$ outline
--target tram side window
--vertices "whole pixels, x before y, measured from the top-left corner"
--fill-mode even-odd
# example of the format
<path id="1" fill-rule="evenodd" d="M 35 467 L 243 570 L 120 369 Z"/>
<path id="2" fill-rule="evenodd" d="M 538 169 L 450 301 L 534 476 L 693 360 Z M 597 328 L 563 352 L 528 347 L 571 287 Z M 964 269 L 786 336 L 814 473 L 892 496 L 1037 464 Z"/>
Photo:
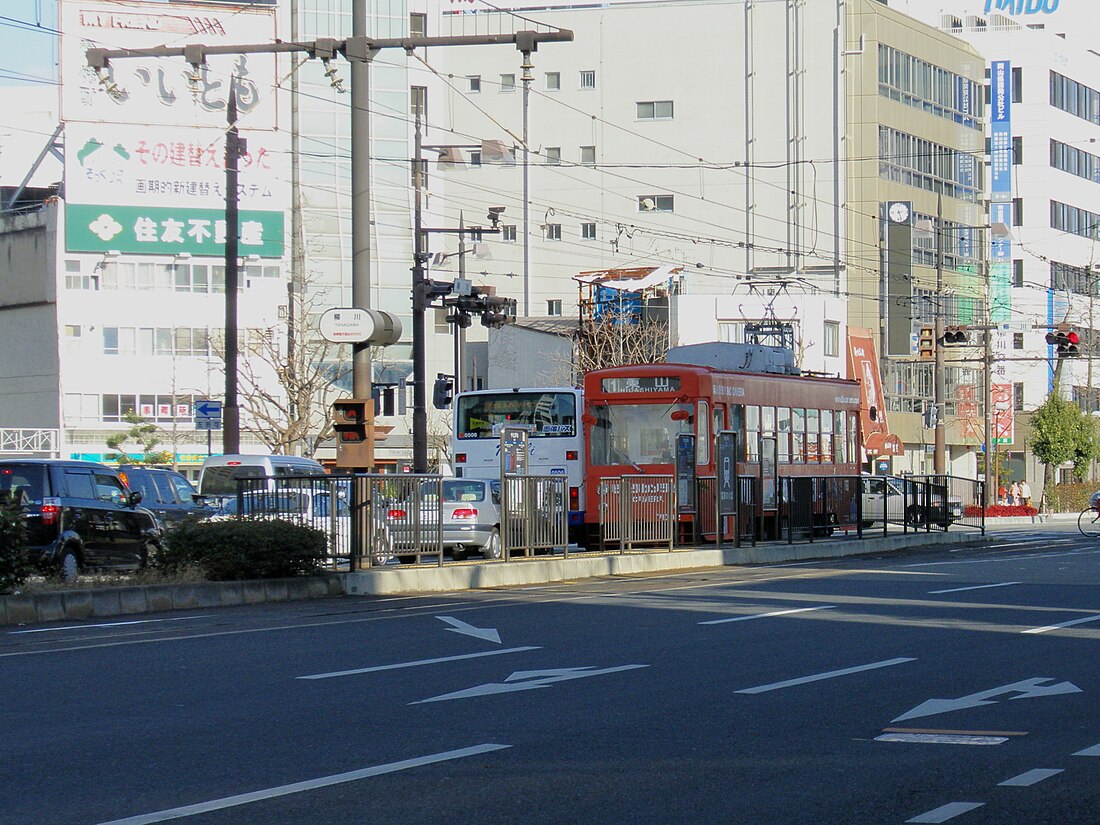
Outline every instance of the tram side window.
<path id="1" fill-rule="evenodd" d="M 836 456 L 837 463 L 844 464 L 848 463 L 846 427 L 847 415 L 845 411 L 837 411 L 834 416 L 834 425 Z"/>
<path id="2" fill-rule="evenodd" d="M 791 411 L 789 408 L 781 407 L 777 409 L 777 427 L 778 459 L 780 464 L 788 464 L 791 460 L 791 452 L 790 448 L 791 436 Z"/>
<path id="3" fill-rule="evenodd" d="M 728 427 L 736 433 L 737 441 L 737 461 L 745 461 L 745 430 L 744 426 L 745 416 L 743 405 L 730 405 Z"/>
<path id="4" fill-rule="evenodd" d="M 833 463 L 834 458 L 833 445 L 833 410 L 821 410 L 821 463 Z"/>
<path id="5" fill-rule="evenodd" d="M 806 462 L 805 408 L 792 408 L 792 462 L 801 464 Z"/>
<path id="6" fill-rule="evenodd" d="M 858 416 L 854 414 L 849 416 L 848 425 L 848 453 L 850 462 L 855 463 L 858 461 L 859 451 L 858 425 L 859 421 Z"/>
<path id="7" fill-rule="evenodd" d="M 700 399 L 697 403 L 697 411 L 696 420 L 698 427 L 696 442 L 696 465 L 704 465 L 709 463 L 710 442 L 711 438 L 708 432 L 710 419 L 708 402 Z"/>
<path id="8" fill-rule="evenodd" d="M 758 463 L 760 459 L 760 410 L 758 406 L 745 405 L 745 437 L 747 462 L 752 463 Z"/>
<path id="9" fill-rule="evenodd" d="M 807 463 L 820 463 L 820 444 L 819 440 L 820 426 L 820 422 L 819 410 L 813 409 L 807 409 L 806 422 L 806 459 Z"/>

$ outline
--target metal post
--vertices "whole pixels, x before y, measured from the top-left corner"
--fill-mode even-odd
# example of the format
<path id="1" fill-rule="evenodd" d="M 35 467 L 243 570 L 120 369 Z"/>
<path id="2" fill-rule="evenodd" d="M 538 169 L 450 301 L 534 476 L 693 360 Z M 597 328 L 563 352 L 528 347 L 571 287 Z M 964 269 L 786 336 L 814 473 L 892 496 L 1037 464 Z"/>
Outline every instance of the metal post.
<path id="1" fill-rule="evenodd" d="M 456 395 L 464 389 L 463 382 L 463 357 L 465 330 L 456 320 L 454 324 L 454 391 Z M 459 279 L 465 280 L 465 256 L 466 252 L 465 241 L 464 212 L 460 211 L 459 227 L 458 272 Z"/>
<path id="2" fill-rule="evenodd" d="M 227 108 L 226 155 L 226 188 L 224 265 L 225 271 L 225 391 L 223 415 L 223 454 L 235 454 L 240 452 L 240 421 L 237 390 L 238 330 L 237 326 L 239 231 L 238 176 L 238 163 L 242 148 L 237 125 L 236 76 L 231 76 Z"/>
<path id="3" fill-rule="evenodd" d="M 987 324 L 984 333 L 983 359 L 984 397 L 985 414 L 984 419 L 984 431 L 985 483 L 982 498 L 983 508 L 991 506 L 996 483 L 992 458 L 995 450 L 992 437 L 992 346 L 991 342 L 992 334 L 991 324 Z"/>
<path id="4" fill-rule="evenodd" d="M 935 236 L 936 288 L 934 307 L 935 346 L 934 377 L 934 402 L 937 414 L 936 424 L 934 430 L 934 458 L 933 467 L 935 475 L 943 475 L 946 471 L 946 412 L 945 408 L 946 382 L 943 348 L 944 327 L 942 226 L 943 222 L 942 205 L 942 194 L 937 197 L 937 214 L 934 229 Z"/>
<path id="5" fill-rule="evenodd" d="M 414 261 L 412 285 L 412 312 L 413 398 L 413 473 L 420 474 L 427 473 L 426 353 L 425 330 L 424 260 L 427 254 L 423 247 L 422 214 L 422 200 L 423 178 L 421 121 L 418 110 L 415 122 L 413 171 L 414 191 Z"/>
<path id="6" fill-rule="evenodd" d="M 530 84 L 533 79 L 530 51 L 522 51 L 523 59 L 521 81 L 523 85 L 522 106 L 522 133 L 523 151 L 522 174 L 523 222 L 523 287 L 524 291 L 523 316 L 530 317 L 530 248 L 529 225 L 529 111 Z"/>
<path id="7" fill-rule="evenodd" d="M 370 54 L 366 59 L 350 60 L 350 72 L 351 122 L 350 126 L 351 148 L 351 179 L 352 306 L 360 308 L 371 308 L 371 282 L 370 259 L 371 254 L 370 139 Z M 357 343 L 352 346 L 352 370 L 353 398 L 371 398 L 372 373 L 369 344 Z M 352 30 L 354 38 L 366 38 L 368 34 L 367 0 L 352 0 Z"/>

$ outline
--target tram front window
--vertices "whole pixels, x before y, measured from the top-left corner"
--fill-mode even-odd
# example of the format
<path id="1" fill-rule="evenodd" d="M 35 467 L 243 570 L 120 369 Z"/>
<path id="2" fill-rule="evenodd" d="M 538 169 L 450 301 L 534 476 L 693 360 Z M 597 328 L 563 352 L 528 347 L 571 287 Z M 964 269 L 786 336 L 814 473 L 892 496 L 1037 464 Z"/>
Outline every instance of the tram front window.
<path id="1" fill-rule="evenodd" d="M 691 406 L 686 404 L 662 404 L 639 405 L 630 404 L 596 405 L 592 411 L 596 420 L 592 426 L 590 450 L 592 465 L 624 465 L 671 464 L 674 460 L 676 435 L 682 432 L 692 433 Z M 681 420 L 673 420 L 672 415 L 677 409 L 687 413 Z"/>

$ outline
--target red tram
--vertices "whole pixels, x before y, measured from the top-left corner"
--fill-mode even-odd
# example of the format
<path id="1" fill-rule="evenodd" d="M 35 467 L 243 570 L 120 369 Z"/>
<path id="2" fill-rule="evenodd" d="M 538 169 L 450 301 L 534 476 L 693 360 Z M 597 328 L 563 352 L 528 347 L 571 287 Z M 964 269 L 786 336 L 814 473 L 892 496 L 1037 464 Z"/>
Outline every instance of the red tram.
<path id="1" fill-rule="evenodd" d="M 707 365 L 669 362 L 594 370 L 585 376 L 586 486 L 587 499 L 586 524 L 595 527 L 599 519 L 598 488 L 602 479 L 634 474 L 675 475 L 678 437 L 682 434 L 694 435 L 694 456 L 681 456 L 681 466 L 690 459 L 696 477 L 716 476 L 714 440 L 722 429 L 737 433 L 737 475 L 760 479 L 762 494 L 755 510 L 763 521 L 776 512 L 777 479 L 798 476 L 860 476 L 860 385 L 857 381 L 770 372 L 744 372 Z M 698 360 L 688 352 L 692 346 L 671 349 L 669 359 Z M 711 349 L 737 345 L 696 345 Z M 745 359 L 721 359 L 724 365 Z"/>

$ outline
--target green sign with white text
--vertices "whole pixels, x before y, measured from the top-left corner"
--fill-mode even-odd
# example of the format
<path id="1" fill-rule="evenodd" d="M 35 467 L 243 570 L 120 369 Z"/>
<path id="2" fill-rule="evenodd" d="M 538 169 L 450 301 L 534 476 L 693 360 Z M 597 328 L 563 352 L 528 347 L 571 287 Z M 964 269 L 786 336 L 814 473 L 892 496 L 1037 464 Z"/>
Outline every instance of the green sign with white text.
<path id="1" fill-rule="evenodd" d="M 70 252 L 108 252 L 173 255 L 183 253 L 206 256 L 224 256 L 225 228 L 224 211 L 216 209 L 68 204 L 65 211 L 66 249 Z M 284 250 L 284 213 L 280 211 L 241 210 L 239 224 L 239 252 L 241 256 L 256 255 L 267 258 L 281 258 Z"/>

